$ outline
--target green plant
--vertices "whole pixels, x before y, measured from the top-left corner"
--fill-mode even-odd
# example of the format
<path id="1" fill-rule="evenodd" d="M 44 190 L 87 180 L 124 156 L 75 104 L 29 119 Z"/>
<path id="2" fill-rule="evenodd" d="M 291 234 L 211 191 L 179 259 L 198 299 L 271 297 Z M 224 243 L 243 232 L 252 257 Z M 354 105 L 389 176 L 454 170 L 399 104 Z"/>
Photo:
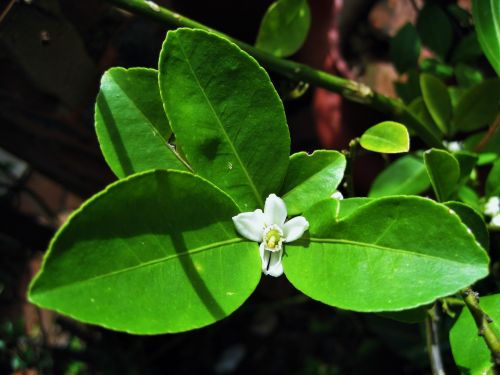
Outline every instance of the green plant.
<path id="1" fill-rule="evenodd" d="M 450 336 L 456 363 L 474 372 L 489 370 L 499 361 L 498 294 L 488 296 L 483 310 L 469 286 L 489 275 L 489 235 L 482 210 L 488 199 L 486 214 L 492 217 L 489 229 L 497 230 L 500 177 L 498 138 L 500 85 L 498 78 L 467 82 L 466 86 L 451 87 L 409 58 L 395 64 L 401 72 L 414 69 L 408 76 L 417 75 L 418 90 L 411 91 L 412 80 L 400 84 L 399 90 L 407 94 L 407 104 L 383 96 L 362 85 L 275 57 L 287 55 L 273 43 L 282 43 L 279 38 L 267 44 L 263 30 L 256 44 L 271 53 L 240 43 L 236 45 L 220 33 L 205 31 L 206 27 L 144 1 L 114 1 L 124 7 L 184 27 L 168 33 L 160 55 L 158 70 L 112 68 L 104 74 L 96 104 L 96 129 L 105 159 L 119 179 L 83 204 L 53 238 L 42 269 L 30 287 L 30 301 L 89 323 L 137 334 L 154 334 L 192 330 L 225 318 L 243 304 L 257 286 L 262 272 L 277 277 L 283 272 L 291 283 L 303 293 L 330 306 L 361 312 L 391 313 L 391 317 L 404 320 L 407 315 L 431 311 L 436 301 L 450 313 L 448 298 L 459 295 L 468 309 L 463 311 Z M 321 85 L 394 116 L 403 124 L 390 121 L 377 124 L 351 143 L 350 152 L 319 150 L 309 155 L 303 152 L 290 155 L 290 140 L 283 106 L 268 76 L 253 57 L 287 76 Z M 409 130 L 431 147 L 428 151 L 417 150 L 394 161 L 376 180 L 368 197 L 339 198 L 336 190 L 344 177 L 351 183 L 353 162 L 359 147 L 379 153 L 409 152 Z M 408 25 L 392 40 L 394 58 L 412 33 L 413 48 L 428 44 L 438 54 L 437 64 L 448 64 L 448 57 L 468 53 L 452 51 L 449 33 L 438 43 L 428 36 L 424 18 L 415 31 Z M 479 41 L 493 52 L 485 54 L 494 68 L 498 68 L 498 39 L 490 27 L 478 27 Z M 493 163 L 483 197 L 479 196 L 477 168 Z M 473 345 L 481 354 L 469 361 L 459 345 Z M 420 16 L 450 17 L 443 9 L 428 7 Z M 436 200 L 410 195 L 424 193 L 431 185 Z M 289 12 L 285 0 L 280 0 L 272 12 Z M 477 21 L 483 26 L 485 17 L 476 1 Z M 299 32 L 296 43 L 286 51 L 294 51 L 305 39 Z M 474 321 L 484 339 L 479 341 L 472 334 Z M 268 15 L 263 22 L 277 22 L 287 18 Z M 457 79 L 466 65 L 455 65 Z M 494 14 L 500 15 L 500 8 L 490 1 Z M 294 6 L 307 7 L 306 2 L 290 2 Z M 301 25 L 302 34 L 307 32 L 308 21 Z M 451 144 L 463 135 L 463 144 Z"/>

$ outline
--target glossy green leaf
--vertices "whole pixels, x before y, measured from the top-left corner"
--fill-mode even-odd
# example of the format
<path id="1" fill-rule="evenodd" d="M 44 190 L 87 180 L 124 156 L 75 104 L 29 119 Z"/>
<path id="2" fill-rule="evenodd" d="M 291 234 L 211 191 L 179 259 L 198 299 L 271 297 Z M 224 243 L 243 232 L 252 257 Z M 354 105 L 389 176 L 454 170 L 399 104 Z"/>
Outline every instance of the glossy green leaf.
<path id="1" fill-rule="evenodd" d="M 113 184 L 87 201 L 56 234 L 45 257 L 42 269 L 30 287 L 29 300 L 39 306 L 52 309 L 81 321 L 136 334 L 153 334 L 184 331 L 210 324 L 227 316 L 240 306 L 252 292 L 260 279 L 261 263 L 257 244 L 245 241 L 237 235 L 231 218 L 240 211 L 227 195 L 205 180 L 188 173 L 171 171 L 151 171 L 129 177 Z"/>
<path id="2" fill-rule="evenodd" d="M 311 14 L 307 0 L 279 0 L 271 4 L 262 20 L 259 30 L 256 43 L 256 47 L 279 57 L 284 57 L 289 56 L 298 51 L 305 41 L 310 27 L 311 19 Z"/>
<path id="3" fill-rule="evenodd" d="M 478 212 L 482 212 L 482 204 L 479 196 L 478 195 L 475 191 L 475 190 L 465 185 L 459 188 L 458 193 L 458 198 L 463 202 L 474 209 Z"/>
<path id="4" fill-rule="evenodd" d="M 180 29 L 168 33 L 160 57 L 160 90 L 171 126 L 183 151 L 196 173 L 206 178 L 227 192 L 236 202 L 243 212 L 263 207 L 263 198 L 280 190 L 288 166 L 290 150 L 290 139 L 283 106 L 267 74 L 252 57 L 227 40 L 202 30 Z"/>
<path id="5" fill-rule="evenodd" d="M 419 194 L 427 190 L 430 186 L 430 181 L 424 163 L 418 158 L 412 155 L 408 155 L 398 159 L 377 176 L 369 192 L 368 196 L 374 198 L 393 195 L 414 195 Z"/>
<path id="6" fill-rule="evenodd" d="M 478 329 L 471 314 L 467 308 L 463 308 L 461 313 L 454 325 L 450 331 L 450 344 L 455 362 L 462 372 L 473 375 L 478 375 L 489 374 L 488 371 L 493 369 L 493 364 L 491 358 L 491 354 L 483 338 L 478 333 Z M 480 297 L 480 306 L 493 321 L 490 325 L 498 337 L 500 334 L 500 295 L 496 294 L 490 296 Z"/>
<path id="7" fill-rule="evenodd" d="M 418 97 L 412 101 L 408 107 L 411 112 L 423 125 L 430 132 L 435 135 L 436 139 L 442 139 L 443 133 L 436 124 L 432 118 L 428 110 L 422 97 Z"/>
<path id="8" fill-rule="evenodd" d="M 301 152 L 291 155 L 288 171 L 281 191 L 281 195 L 285 202 L 288 210 L 288 215 L 295 215 L 301 213 L 319 201 L 329 197 L 335 192 L 343 177 L 346 164 L 345 156 L 336 151 L 319 150 L 310 155 L 304 152 Z"/>
<path id="9" fill-rule="evenodd" d="M 96 101 L 95 114 L 96 131 L 103 154 L 109 166 L 118 177 L 122 178 L 134 173 L 156 168 L 187 170 L 176 151 L 168 142 L 172 134 L 163 107 L 159 91 L 157 71 L 151 69 L 139 68 L 126 69 L 120 68 L 112 68 L 103 75 L 99 94 Z"/>
<path id="10" fill-rule="evenodd" d="M 424 162 L 434 191 L 438 201 L 447 201 L 455 191 L 460 177 L 460 169 L 458 161 L 453 155 L 446 151 L 438 149 L 430 149 L 424 153 Z"/>
<path id="11" fill-rule="evenodd" d="M 441 80 L 429 74 L 421 74 L 420 81 L 423 99 L 428 109 L 431 116 L 436 124 L 443 133 L 448 133 L 450 128 L 450 122 L 452 115 L 452 107 L 451 100 L 448 93 L 447 88 Z"/>
<path id="12" fill-rule="evenodd" d="M 479 42 L 484 52 L 490 63 L 500 77 L 500 2 L 497 0 L 473 0 L 473 17 L 477 32 Z"/>
<path id="13" fill-rule="evenodd" d="M 483 128 L 490 124 L 494 119 L 498 111 L 500 99 L 500 79 L 488 79 L 472 87 L 462 96 L 457 105 L 453 121 L 456 130 L 469 132 Z"/>
<path id="14" fill-rule="evenodd" d="M 371 127 L 363 133 L 360 139 L 360 143 L 363 148 L 371 151 L 383 153 L 400 153 L 409 151 L 410 145 L 410 139 L 408 131 L 406 127 L 399 123 L 391 121 L 386 121 Z"/>
<path id="15" fill-rule="evenodd" d="M 425 5 L 419 13 L 416 27 L 423 45 L 428 47 L 442 58 L 446 57 L 448 51 L 451 45 L 453 37 L 453 26 L 447 14 L 439 6 L 432 3 L 426 3 Z"/>
<path id="16" fill-rule="evenodd" d="M 474 209 L 464 203 L 451 201 L 444 204 L 451 209 L 459 216 L 461 221 L 471 230 L 474 235 L 476 239 L 485 250 L 489 250 L 489 233 L 483 218 L 481 214 Z"/>
<path id="17" fill-rule="evenodd" d="M 488 274 L 488 257 L 456 215 L 450 214 L 449 209 L 428 199 L 417 197 L 386 197 L 363 205 L 341 220 L 332 214 L 333 210 L 315 206 L 303 214 L 310 223 L 309 236 L 287 245 L 286 255 L 283 259 L 285 275 L 295 287 L 314 299 L 336 307 L 357 311 L 396 311 L 411 308 L 430 303 L 437 298 L 454 293 Z M 331 224 L 317 226 L 316 222 L 326 222 L 327 215 Z M 316 205 L 330 204 L 328 200 Z"/>
<path id="18" fill-rule="evenodd" d="M 493 165 L 493 166 L 488 175 L 486 182 L 485 192 L 487 197 L 494 196 L 500 196 L 500 159 L 498 159 Z"/>
<path id="19" fill-rule="evenodd" d="M 418 58 L 420 54 L 421 46 L 419 37 L 415 28 L 410 22 L 404 25 L 390 41 L 390 56 L 397 70 L 401 73 L 403 73 L 409 69 L 417 66 Z"/>

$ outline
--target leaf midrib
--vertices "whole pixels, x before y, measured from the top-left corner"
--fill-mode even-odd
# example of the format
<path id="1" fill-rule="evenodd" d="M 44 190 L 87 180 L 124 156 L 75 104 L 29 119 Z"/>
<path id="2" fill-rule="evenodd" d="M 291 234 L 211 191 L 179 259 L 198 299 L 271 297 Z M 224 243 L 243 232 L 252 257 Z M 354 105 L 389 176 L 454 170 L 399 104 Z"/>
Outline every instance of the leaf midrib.
<path id="1" fill-rule="evenodd" d="M 379 250 L 388 251 L 394 253 L 403 254 L 406 256 L 411 256 L 416 257 L 427 258 L 454 263 L 472 265 L 472 264 L 466 261 L 461 262 L 461 261 L 445 258 L 434 256 L 429 254 L 413 252 L 395 248 L 373 244 L 344 239 L 324 238 L 311 237 L 309 238 L 296 241 L 299 242 L 307 242 L 322 243 L 345 244 L 363 247 L 368 248 L 374 248 Z"/>
<path id="2" fill-rule="evenodd" d="M 250 176 L 248 171 L 242 161 L 234 145 L 226 131 L 222 122 L 214 108 L 199 80 L 186 54 L 181 42 L 180 38 L 176 35 L 177 40 L 180 48 L 179 48 L 199 88 L 209 107 L 216 119 L 221 131 L 223 135 L 230 147 L 247 180 L 260 206 L 264 206 L 264 203 L 254 183 Z"/>
<path id="3" fill-rule="evenodd" d="M 145 122 L 150 128 L 158 137 L 164 141 L 159 143 L 165 148 L 178 160 L 181 165 L 185 166 L 188 170 L 192 171 L 189 165 L 186 164 L 168 142 L 167 138 L 161 134 L 147 115 L 135 102 L 132 97 L 128 95 L 127 91 L 120 85 L 119 81 L 114 78 L 111 74 L 110 76 L 114 83 L 119 87 L 121 91 L 128 100 L 138 112 L 144 118 Z"/>
<path id="4" fill-rule="evenodd" d="M 230 245 L 241 242 L 244 242 L 244 239 L 237 237 L 239 238 L 234 238 L 223 241 L 216 242 L 177 254 L 173 254 L 156 259 L 134 265 L 135 266 L 128 267 L 85 279 L 79 280 L 43 290 L 34 294 L 44 294 L 48 292 L 53 292 L 54 290 L 61 289 L 77 285 L 78 284 L 86 283 L 114 276 L 127 272 L 129 272 L 143 268 L 152 266 L 159 263 L 166 262 L 172 259 L 184 256 L 189 256 L 219 247 Z"/>
<path id="5" fill-rule="evenodd" d="M 328 164 L 327 165 L 316 172 L 309 176 L 301 182 L 293 187 L 293 188 L 289 190 L 285 193 L 284 194 L 282 198 L 284 199 L 292 193 L 297 189 L 301 187 L 304 184 L 308 182 L 315 177 L 326 170 L 328 170 L 331 165 L 341 159 L 342 158 L 338 157 L 336 159 Z M 335 188 L 338 188 L 338 183 L 337 185 Z"/>

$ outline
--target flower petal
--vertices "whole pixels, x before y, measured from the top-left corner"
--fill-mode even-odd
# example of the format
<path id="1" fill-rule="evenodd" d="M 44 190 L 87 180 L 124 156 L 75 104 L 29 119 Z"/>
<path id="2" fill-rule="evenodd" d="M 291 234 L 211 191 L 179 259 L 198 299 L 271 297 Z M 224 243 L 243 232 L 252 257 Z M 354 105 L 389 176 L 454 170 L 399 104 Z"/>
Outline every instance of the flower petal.
<path id="1" fill-rule="evenodd" d="M 283 274 L 282 255 L 282 251 L 278 251 L 280 252 L 269 252 L 270 254 L 270 258 L 269 265 L 265 271 L 264 270 L 264 274 L 275 277 L 279 277 Z"/>
<path id="2" fill-rule="evenodd" d="M 262 239 L 262 235 L 264 228 L 264 215 L 261 209 L 258 209 L 252 212 L 247 212 L 241 213 L 237 215 L 232 218 L 235 226 L 239 234 L 248 239 L 253 241 L 260 242 Z"/>
<path id="3" fill-rule="evenodd" d="M 266 250 L 265 249 L 265 244 L 263 243 L 261 243 L 259 247 L 259 250 L 262 262 L 262 271 L 265 273 L 267 269 L 271 252 Z"/>
<path id="4" fill-rule="evenodd" d="M 274 194 L 270 194 L 266 200 L 264 210 L 265 224 L 270 225 L 275 224 L 281 227 L 284 223 L 286 219 L 287 215 L 287 211 L 286 206 L 283 200 Z"/>
<path id="5" fill-rule="evenodd" d="M 293 218 L 284 224 L 283 231 L 285 239 L 285 242 L 291 242 L 296 240 L 301 237 L 304 233 L 309 227 L 308 221 L 303 216 L 299 216 Z"/>

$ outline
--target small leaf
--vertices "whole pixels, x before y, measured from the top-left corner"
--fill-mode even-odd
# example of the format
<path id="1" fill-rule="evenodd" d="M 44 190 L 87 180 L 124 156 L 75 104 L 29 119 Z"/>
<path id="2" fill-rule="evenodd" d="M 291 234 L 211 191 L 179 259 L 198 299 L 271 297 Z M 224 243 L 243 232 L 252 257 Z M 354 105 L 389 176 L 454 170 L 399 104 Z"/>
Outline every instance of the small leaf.
<path id="1" fill-rule="evenodd" d="M 471 87 L 482 82 L 484 78 L 481 70 L 472 67 L 463 63 L 460 63 L 455 66 L 455 75 L 459 85 L 462 87 L 467 88 Z"/>
<path id="2" fill-rule="evenodd" d="M 423 124 L 426 129 L 430 132 L 438 139 L 442 139 L 443 133 L 438 127 L 432 118 L 426 106 L 422 97 L 418 97 L 411 102 L 408 108 L 415 117 Z"/>
<path id="3" fill-rule="evenodd" d="M 490 197 L 493 196 L 500 196 L 500 159 L 498 159 L 493 165 L 493 166 L 488 175 L 486 182 L 486 186 L 485 190 L 486 196 Z"/>
<path id="4" fill-rule="evenodd" d="M 479 42 L 484 52 L 490 63 L 500 77 L 500 74 L 500 2 L 497 0 L 473 0 L 472 12 L 478 36 Z"/>
<path id="5" fill-rule="evenodd" d="M 466 37 L 461 38 L 453 52 L 451 62 L 455 64 L 461 62 L 470 62 L 475 60 L 484 55 L 483 54 L 481 47 L 478 41 L 476 33 L 474 31 L 465 36 Z"/>
<path id="6" fill-rule="evenodd" d="M 150 171 L 120 180 L 90 199 L 75 212 L 55 236 L 45 257 L 42 269 L 31 285 L 28 299 L 39 306 L 52 309 L 81 321 L 135 334 L 154 334 L 185 331 L 210 324 L 227 316 L 239 307 L 253 291 L 260 279 L 261 263 L 257 244 L 245 241 L 236 234 L 231 217 L 240 212 L 234 202 L 224 193 L 205 180 L 185 172 L 163 171 Z"/>
<path id="7" fill-rule="evenodd" d="M 483 339 L 478 333 L 478 329 L 471 314 L 465 306 L 460 315 L 450 331 L 450 343 L 454 359 L 458 367 L 468 374 L 475 375 L 486 374 L 495 367 L 491 359 L 491 353 Z M 500 336 L 500 295 L 497 294 L 488 296 L 481 297 L 480 302 L 481 309 L 493 320 L 489 325 L 498 336 Z"/>
<path id="8" fill-rule="evenodd" d="M 490 124 L 494 119 L 498 111 L 500 99 L 500 79 L 488 79 L 468 89 L 458 102 L 453 120 L 456 130 L 465 132 L 469 132 L 483 128 Z"/>
<path id="9" fill-rule="evenodd" d="M 310 27 L 311 17 L 309 6 L 307 0 L 279 0 L 271 4 L 262 20 L 259 30 L 256 43 L 256 47 L 265 51 L 273 54 L 278 57 L 284 57 L 289 56 L 298 51 L 305 41 Z"/>
<path id="10" fill-rule="evenodd" d="M 335 192 L 343 177 L 346 164 L 345 156 L 336 151 L 319 150 L 310 155 L 304 152 L 301 152 L 291 155 L 288 171 L 281 191 L 281 195 L 285 202 L 288 210 L 288 215 L 295 215 L 301 213 L 319 201 L 329 197 Z"/>
<path id="11" fill-rule="evenodd" d="M 455 202 L 446 202 L 445 205 L 451 209 L 459 216 L 461 220 L 472 232 L 477 240 L 485 250 L 489 250 L 489 233 L 483 218 L 476 210 L 465 204 L 460 202 Z"/>
<path id="12" fill-rule="evenodd" d="M 478 195 L 473 189 L 465 185 L 459 188 L 458 193 L 458 198 L 463 202 L 474 209 L 478 212 L 482 212 L 482 204 Z"/>
<path id="13" fill-rule="evenodd" d="M 332 216 L 331 211 L 315 206 L 313 211 L 303 213 L 310 223 L 309 237 L 287 245 L 283 262 L 285 275 L 295 287 L 312 298 L 327 304 L 344 309 L 369 312 L 403 310 L 431 303 L 436 299 L 453 293 L 488 275 L 488 257 L 456 215 L 450 214 L 448 208 L 425 198 L 415 197 L 386 197 L 363 205 L 344 218 L 331 220 L 331 225 L 316 226 L 316 221 L 324 222 L 324 215 Z"/>
<path id="14" fill-rule="evenodd" d="M 368 196 L 374 198 L 393 195 L 413 195 L 421 193 L 427 190 L 430 186 L 430 181 L 424 163 L 419 159 L 411 154 L 398 159 L 377 176 L 369 192 Z"/>
<path id="15" fill-rule="evenodd" d="M 452 42 L 453 36 L 453 27 L 449 18 L 445 12 L 438 5 L 427 3 L 419 13 L 416 27 L 422 43 L 436 53 L 442 58 L 445 58 Z"/>
<path id="16" fill-rule="evenodd" d="M 458 161 L 453 155 L 446 151 L 437 149 L 430 149 L 424 153 L 424 162 L 434 191 L 436 195 L 437 200 L 441 202 L 447 200 L 455 192 L 460 175 L 460 169 Z"/>
<path id="17" fill-rule="evenodd" d="M 126 69 L 120 68 L 112 68 L 103 74 L 99 95 L 96 101 L 95 113 L 96 131 L 103 154 L 108 164 L 118 178 L 122 178 L 134 173 L 156 168 L 187 170 L 187 166 L 182 162 L 180 157 L 168 142 L 172 133 L 164 110 L 159 91 L 157 71 L 151 69 L 139 68 Z"/>
<path id="18" fill-rule="evenodd" d="M 409 144 L 410 140 L 408 131 L 405 126 L 399 123 L 390 121 L 386 121 L 371 127 L 363 133 L 360 139 L 360 143 L 363 148 L 371 151 L 383 153 L 400 153 L 409 151 Z"/>
<path id="19" fill-rule="evenodd" d="M 470 175 L 476 165 L 478 159 L 478 155 L 465 151 L 459 151 L 452 154 L 457 160 L 459 164 L 460 169 L 460 173 L 459 184 L 464 184 L 470 177 Z"/>
<path id="20" fill-rule="evenodd" d="M 442 81 L 432 75 L 423 73 L 420 77 L 420 81 L 423 99 L 427 107 L 432 118 L 439 128 L 444 133 L 448 133 L 450 128 L 449 124 L 452 114 L 452 107 L 450 98 L 446 87 Z"/>
<path id="21" fill-rule="evenodd" d="M 244 212 L 264 207 L 263 198 L 280 190 L 288 166 L 290 149 L 290 138 L 282 103 L 267 74 L 252 57 L 227 40 L 202 30 L 178 29 L 167 34 L 160 57 L 160 89 L 170 123 L 177 141 L 196 173 L 206 178 L 228 193 Z"/>
<path id="22" fill-rule="evenodd" d="M 411 68 L 416 68 L 421 48 L 420 41 L 416 29 L 411 23 L 406 23 L 390 41 L 390 57 L 399 73 L 403 73 Z"/>

